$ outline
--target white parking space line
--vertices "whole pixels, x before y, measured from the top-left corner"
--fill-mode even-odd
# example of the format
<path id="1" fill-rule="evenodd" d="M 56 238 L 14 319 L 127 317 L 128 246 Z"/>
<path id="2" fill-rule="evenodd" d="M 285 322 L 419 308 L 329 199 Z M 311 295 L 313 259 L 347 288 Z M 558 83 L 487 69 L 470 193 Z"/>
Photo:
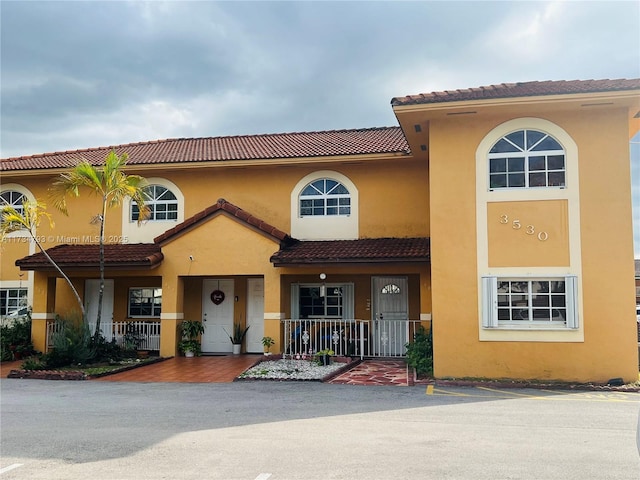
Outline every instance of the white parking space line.
<path id="1" fill-rule="evenodd" d="M 273 474 L 269 473 L 262 473 L 258 475 L 255 480 L 267 480 Z"/>
<path id="2" fill-rule="evenodd" d="M 0 475 L 5 473 L 16 468 L 23 466 L 23 464 L 12 464 L 8 466 L 1 469 L 0 470 Z"/>

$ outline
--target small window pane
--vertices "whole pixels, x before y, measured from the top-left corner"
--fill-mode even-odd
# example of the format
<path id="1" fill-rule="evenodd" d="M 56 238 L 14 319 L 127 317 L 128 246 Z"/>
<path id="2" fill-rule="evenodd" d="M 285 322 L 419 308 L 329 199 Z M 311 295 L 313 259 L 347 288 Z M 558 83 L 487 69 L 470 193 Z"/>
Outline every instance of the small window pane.
<path id="1" fill-rule="evenodd" d="M 538 156 L 534 157 L 530 157 L 529 160 L 529 169 L 532 170 L 545 170 L 545 157 L 543 156 Z"/>
<path id="2" fill-rule="evenodd" d="M 506 138 L 518 147 L 518 149 L 524 150 L 524 131 L 518 131 L 507 135 L 505 138 Z"/>
<path id="3" fill-rule="evenodd" d="M 525 170 L 525 163 L 524 158 L 520 157 L 515 157 L 517 158 L 509 158 L 508 161 L 508 171 L 511 172 L 524 172 Z"/>
<path id="4" fill-rule="evenodd" d="M 491 149 L 490 153 L 500 153 L 515 152 L 520 150 L 509 142 L 503 138 L 496 143 Z"/>
<path id="5" fill-rule="evenodd" d="M 542 132 L 532 130 L 528 130 L 526 131 L 527 135 L 527 149 L 530 149 L 544 137 L 547 135 Z"/>
<path id="6" fill-rule="evenodd" d="M 564 170 L 565 165 L 564 162 L 564 155 L 549 155 L 548 158 L 548 166 L 549 170 Z"/>
<path id="7" fill-rule="evenodd" d="M 535 187 L 546 186 L 546 174 L 544 173 L 531 173 L 529 176 L 529 186 L 531 187 Z"/>
<path id="8" fill-rule="evenodd" d="M 556 140 L 549 136 L 548 136 L 539 143 L 534 147 L 533 146 L 532 151 L 539 151 L 558 150 L 562 150 L 562 147 Z"/>
<path id="9" fill-rule="evenodd" d="M 490 173 L 506 172 L 506 159 L 504 158 L 499 158 L 495 159 L 490 159 Z"/>
<path id="10" fill-rule="evenodd" d="M 525 177 L 523 173 L 518 173 L 520 174 L 509 174 L 508 179 L 508 183 L 509 187 L 524 187 L 525 185 Z"/>
<path id="11" fill-rule="evenodd" d="M 507 177 L 504 173 L 499 175 L 491 175 L 490 180 L 490 188 L 502 188 L 507 186 Z"/>
<path id="12" fill-rule="evenodd" d="M 565 186 L 565 173 L 563 172 L 550 172 L 548 178 L 548 185 L 551 186 Z"/>

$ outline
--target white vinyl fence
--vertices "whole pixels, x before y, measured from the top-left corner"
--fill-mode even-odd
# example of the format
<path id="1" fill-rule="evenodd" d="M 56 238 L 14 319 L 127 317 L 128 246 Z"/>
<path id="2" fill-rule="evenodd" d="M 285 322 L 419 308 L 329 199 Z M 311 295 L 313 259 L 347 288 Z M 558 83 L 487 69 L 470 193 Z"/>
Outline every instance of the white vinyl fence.
<path id="1" fill-rule="evenodd" d="M 158 351 L 160 348 L 160 331 L 161 323 L 158 321 L 132 321 L 128 322 L 123 322 L 101 323 L 101 331 L 107 342 L 114 338 L 118 345 L 125 347 L 125 335 L 129 332 L 134 332 L 140 339 L 140 344 L 137 350 L 145 350 Z M 64 323 L 60 322 L 47 322 L 46 349 L 48 350 L 53 347 L 53 335 L 64 329 Z M 95 322 L 92 326 L 90 323 L 90 330 L 95 332 Z"/>

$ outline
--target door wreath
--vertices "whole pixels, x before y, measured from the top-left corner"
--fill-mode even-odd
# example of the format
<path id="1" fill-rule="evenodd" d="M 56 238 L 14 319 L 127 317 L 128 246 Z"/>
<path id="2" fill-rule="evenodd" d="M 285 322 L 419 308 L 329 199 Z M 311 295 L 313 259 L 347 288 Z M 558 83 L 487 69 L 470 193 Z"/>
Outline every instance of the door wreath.
<path id="1" fill-rule="evenodd" d="M 225 294 L 223 291 L 219 290 L 214 290 L 210 295 L 211 300 L 215 305 L 219 305 L 223 302 L 225 298 Z"/>

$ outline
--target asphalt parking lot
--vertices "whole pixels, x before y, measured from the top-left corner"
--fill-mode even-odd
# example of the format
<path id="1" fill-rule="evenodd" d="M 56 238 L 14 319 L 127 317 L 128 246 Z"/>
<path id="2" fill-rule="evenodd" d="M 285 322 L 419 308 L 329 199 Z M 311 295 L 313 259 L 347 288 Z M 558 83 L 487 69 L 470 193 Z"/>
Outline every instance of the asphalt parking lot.
<path id="1" fill-rule="evenodd" d="M 1 448 L 0 479 L 223 479 L 227 480 L 346 479 L 634 479 L 640 478 L 640 462 L 635 442 L 640 396 L 636 393 L 583 391 L 579 392 L 473 387 L 384 387 L 333 385 L 311 382 L 241 382 L 218 384 L 79 382 L 4 379 L 0 381 Z"/>

